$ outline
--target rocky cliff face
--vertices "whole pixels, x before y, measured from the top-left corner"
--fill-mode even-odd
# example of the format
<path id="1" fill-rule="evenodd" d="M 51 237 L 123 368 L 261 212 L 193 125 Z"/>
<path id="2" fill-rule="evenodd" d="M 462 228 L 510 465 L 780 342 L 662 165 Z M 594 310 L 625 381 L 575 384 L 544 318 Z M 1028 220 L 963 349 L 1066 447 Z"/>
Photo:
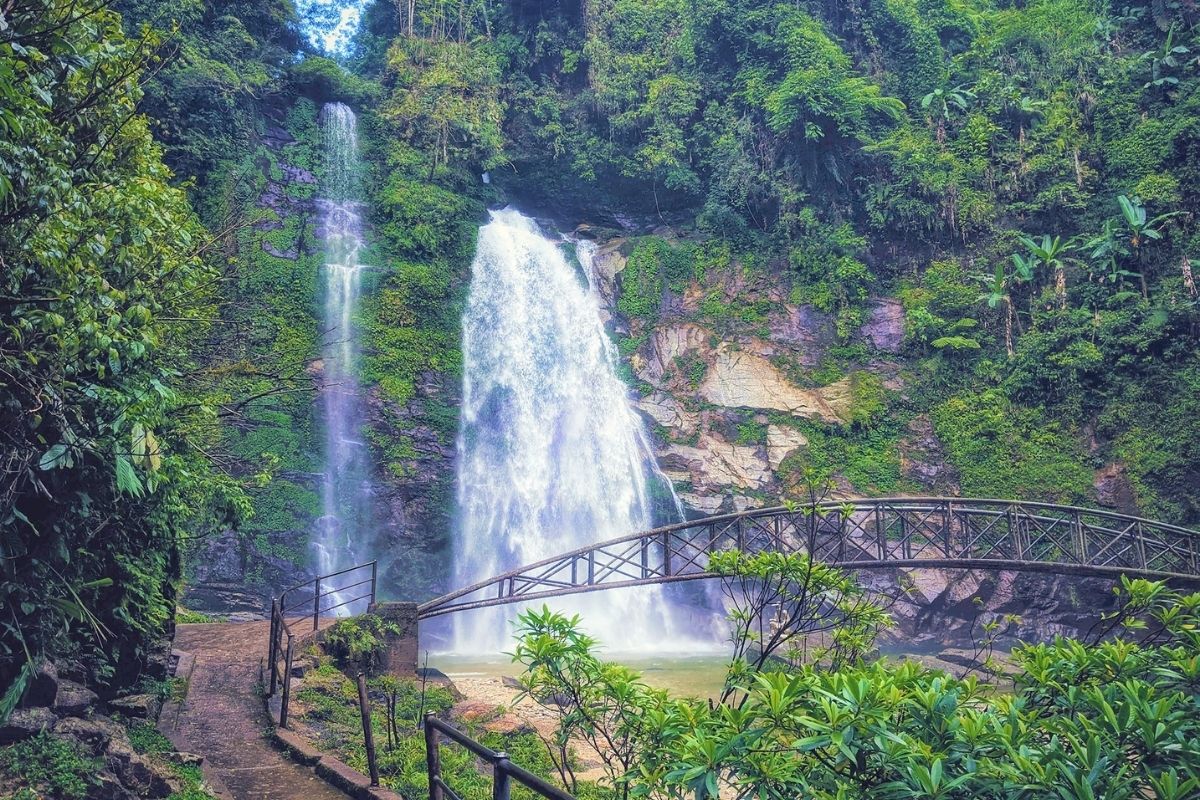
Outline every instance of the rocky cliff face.
<path id="1" fill-rule="evenodd" d="M 632 376 L 640 391 L 635 403 L 655 432 L 660 465 L 677 486 L 682 501 L 692 511 L 705 514 L 758 507 L 785 497 L 794 480 L 795 463 L 789 458 L 803 453 L 809 444 L 805 422 L 834 430 L 854 424 L 861 404 L 860 389 L 865 383 L 892 391 L 904 390 L 901 367 L 893 358 L 905 340 L 904 314 L 899 302 L 884 297 L 872 301 L 866 319 L 849 341 L 866 356 L 860 365 L 828 381 L 813 380 L 833 349 L 847 346 L 837 338 L 833 317 L 810 305 L 793 303 L 778 285 L 746 278 L 736 267 L 690 281 L 681 293 L 665 289 L 657 319 L 624 321 L 617 307 L 631 243 L 625 238 L 600 239 L 593 262 L 593 280 L 614 333 L 641 342 L 628 358 Z M 954 490 L 953 474 L 946 466 L 930 422 L 917 423 L 904 445 L 904 480 L 914 493 Z M 769 310 L 759 326 L 720 326 L 710 313 L 712 299 L 747 304 L 762 300 Z M 842 480 L 839 493 L 848 496 L 867 490 Z"/>

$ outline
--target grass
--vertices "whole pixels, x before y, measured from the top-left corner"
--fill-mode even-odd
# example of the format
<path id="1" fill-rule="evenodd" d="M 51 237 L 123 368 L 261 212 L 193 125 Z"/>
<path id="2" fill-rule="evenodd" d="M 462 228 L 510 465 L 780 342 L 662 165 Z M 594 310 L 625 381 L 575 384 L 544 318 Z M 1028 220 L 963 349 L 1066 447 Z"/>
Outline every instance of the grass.
<path id="1" fill-rule="evenodd" d="M 408 797 L 428 797 L 424 735 L 418 726 L 424 710 L 444 715 L 455 703 L 450 691 L 440 686 L 427 686 L 424 690 L 414 681 L 379 675 L 368 682 L 381 784 Z M 368 770 L 354 682 L 329 663 L 308 672 L 295 696 L 294 720 L 308 728 L 310 737 L 319 748 L 334 755 L 365 775 Z M 491 748 L 509 753 L 515 763 L 553 781 L 553 768 L 542 743 L 535 733 L 521 732 L 509 735 L 494 734 L 468 724 L 467 733 Z M 491 776 L 477 767 L 476 759 L 462 748 L 449 743 L 440 750 L 444 778 L 464 800 L 488 800 L 491 796 Z M 395 724 L 399 737 L 388 738 L 387 697 L 395 697 Z M 533 796 L 516 786 L 512 796 L 518 800 L 533 800 Z"/>
<path id="2" fill-rule="evenodd" d="M 145 721 L 128 724 L 128 730 L 131 743 L 137 753 L 149 756 L 154 762 L 163 767 L 179 781 L 181 788 L 170 796 L 167 800 L 211 800 L 214 796 L 204 789 L 202 774 L 199 766 L 181 764 L 171 759 L 169 755 L 175 751 L 174 745 L 151 723 Z"/>

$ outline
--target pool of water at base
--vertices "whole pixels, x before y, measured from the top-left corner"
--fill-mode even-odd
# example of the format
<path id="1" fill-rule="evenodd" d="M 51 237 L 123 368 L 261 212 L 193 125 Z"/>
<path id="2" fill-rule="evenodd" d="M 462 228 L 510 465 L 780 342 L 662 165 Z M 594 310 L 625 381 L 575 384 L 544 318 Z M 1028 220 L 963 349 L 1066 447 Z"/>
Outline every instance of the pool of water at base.
<path id="1" fill-rule="evenodd" d="M 605 660 L 622 664 L 641 674 L 646 684 L 656 688 L 667 689 L 677 696 L 691 696 L 703 698 L 716 698 L 720 693 L 728 664 L 727 659 L 711 654 L 684 656 L 675 654 L 660 656 L 638 653 L 605 653 L 600 656 Z M 438 669 L 451 679 L 473 677 L 517 677 L 523 670 L 507 656 L 499 655 L 493 657 L 453 654 L 430 654 L 428 666 Z"/>

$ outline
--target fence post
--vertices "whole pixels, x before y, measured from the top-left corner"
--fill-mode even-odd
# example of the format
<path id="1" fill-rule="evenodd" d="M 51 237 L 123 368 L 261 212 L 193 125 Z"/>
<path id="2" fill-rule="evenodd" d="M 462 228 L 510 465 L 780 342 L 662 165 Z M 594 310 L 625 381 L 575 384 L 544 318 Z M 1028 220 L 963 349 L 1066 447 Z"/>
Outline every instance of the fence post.
<path id="1" fill-rule="evenodd" d="M 313 608 L 313 629 L 315 632 L 318 628 L 318 621 L 321 593 L 321 578 L 317 577 L 315 580 L 315 590 Z"/>
<path id="2" fill-rule="evenodd" d="M 432 723 L 434 716 L 432 712 L 426 712 L 424 719 L 427 771 L 429 787 L 429 800 L 444 800 L 444 794 L 441 786 L 439 745 L 438 738 L 438 732 Z"/>
<path id="3" fill-rule="evenodd" d="M 283 692 L 281 704 L 279 727 L 286 728 L 288 719 L 288 710 L 290 699 L 290 689 L 292 673 L 293 651 L 293 636 L 289 632 L 287 641 L 285 659 L 285 673 L 283 679 Z"/>
<path id="4" fill-rule="evenodd" d="M 375 604 L 377 600 L 377 560 L 371 562 L 371 597 L 370 601 L 371 605 Z"/>
<path id="5" fill-rule="evenodd" d="M 371 782 L 371 786 L 379 786 L 379 775 L 373 738 L 372 723 L 368 699 L 365 673 L 359 672 L 357 678 L 357 684 L 365 747 Z"/>
<path id="6" fill-rule="evenodd" d="M 496 760 L 493 765 L 493 787 L 492 800 L 511 800 L 511 780 L 507 770 L 509 760 L 505 752 L 501 751 L 496 753 Z"/>

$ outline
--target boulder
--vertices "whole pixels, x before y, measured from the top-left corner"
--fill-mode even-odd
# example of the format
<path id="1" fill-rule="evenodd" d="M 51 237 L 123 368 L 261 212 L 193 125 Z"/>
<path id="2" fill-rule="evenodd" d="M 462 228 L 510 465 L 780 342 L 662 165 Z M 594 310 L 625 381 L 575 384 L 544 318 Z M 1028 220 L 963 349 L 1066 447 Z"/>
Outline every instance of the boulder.
<path id="1" fill-rule="evenodd" d="M 34 736 L 44 730 L 50 729 L 57 719 L 50 709 L 43 707 L 16 709 L 11 713 L 8 720 L 0 724 L 0 746 L 11 744 Z"/>
<path id="2" fill-rule="evenodd" d="M 112 699 L 107 702 L 108 707 L 113 711 L 128 717 L 151 720 L 156 720 L 161 710 L 162 702 L 156 697 L 149 694 L 136 694 Z"/>
<path id="3" fill-rule="evenodd" d="M 495 718 L 504 713 L 504 709 L 494 704 L 479 700 L 465 700 L 454 705 L 451 711 L 452 717 L 468 722 L 486 722 Z"/>
<path id="4" fill-rule="evenodd" d="M 73 739 L 86 751 L 94 756 L 105 752 L 112 741 L 128 742 L 128 737 L 124 728 L 112 720 L 102 716 L 94 716 L 87 719 L 71 717 L 59 721 L 55 728 L 55 734 L 61 737 Z"/>
<path id="5" fill-rule="evenodd" d="M 26 708 L 37 707 L 52 707 L 57 695 L 59 684 L 59 677 L 56 665 L 49 661 L 43 661 L 32 678 L 22 699 L 21 705 Z"/>
<path id="6" fill-rule="evenodd" d="M 506 736 L 534 732 L 534 728 L 530 723 L 511 713 L 504 713 L 491 720 L 487 721 L 483 725 L 484 730 Z"/>
<path id="7" fill-rule="evenodd" d="M 73 681 L 61 680 L 53 708 L 57 716 L 70 717 L 86 716 L 95 706 L 98 701 L 98 695 L 86 687 Z"/>
<path id="8" fill-rule="evenodd" d="M 724 495 L 718 494 L 709 494 L 693 492 L 679 493 L 680 502 L 688 509 L 707 515 L 717 514 L 724 502 Z"/>
<path id="9" fill-rule="evenodd" d="M 161 798 L 168 797 L 180 788 L 177 781 L 163 772 L 148 759 L 135 752 L 127 740 L 114 739 L 110 742 L 105 754 L 106 765 L 117 777 L 123 786 L 144 798 Z"/>

